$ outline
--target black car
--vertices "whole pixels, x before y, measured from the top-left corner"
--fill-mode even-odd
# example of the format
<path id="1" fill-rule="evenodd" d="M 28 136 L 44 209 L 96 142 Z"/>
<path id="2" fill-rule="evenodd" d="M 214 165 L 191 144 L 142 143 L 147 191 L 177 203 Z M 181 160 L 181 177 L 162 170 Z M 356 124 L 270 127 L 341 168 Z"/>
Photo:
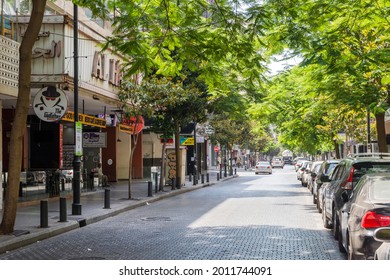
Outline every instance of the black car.
<path id="1" fill-rule="evenodd" d="M 339 239 L 340 220 L 341 210 L 346 201 L 341 195 L 348 197 L 361 177 L 367 173 L 390 171 L 390 154 L 356 154 L 358 155 L 349 156 L 338 163 L 333 172 L 328 183 L 324 184 L 323 188 L 322 216 L 324 227 L 333 229 L 333 234 L 335 239 Z"/>
<path id="2" fill-rule="evenodd" d="M 368 173 L 361 178 L 349 196 L 345 192 L 341 195 L 346 203 L 342 206 L 339 224 L 339 245 L 340 251 L 348 253 L 348 259 L 374 259 L 375 253 L 382 243 L 374 238 L 376 229 L 390 226 L 390 173 L 376 173 L 370 174 Z"/>

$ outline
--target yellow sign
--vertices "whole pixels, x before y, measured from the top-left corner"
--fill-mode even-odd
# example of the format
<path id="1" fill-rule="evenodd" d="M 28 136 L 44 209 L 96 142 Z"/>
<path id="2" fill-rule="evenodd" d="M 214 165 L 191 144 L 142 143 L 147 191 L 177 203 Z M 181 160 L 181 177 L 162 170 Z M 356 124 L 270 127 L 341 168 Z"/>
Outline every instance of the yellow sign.
<path id="1" fill-rule="evenodd" d="M 118 127 L 119 131 L 122 132 L 129 134 L 133 134 L 134 130 L 134 126 L 129 126 L 121 124 L 119 124 Z"/>
<path id="2" fill-rule="evenodd" d="M 104 128 L 106 127 L 106 120 L 101 118 L 98 118 L 96 117 L 83 114 L 78 114 L 78 121 L 86 125 Z M 62 118 L 63 122 L 64 121 L 74 122 L 74 112 L 68 110 Z"/>
<path id="3" fill-rule="evenodd" d="M 186 138 L 181 138 L 180 140 L 180 144 L 186 146 L 190 146 L 194 145 L 194 141 L 195 142 L 193 137 L 190 137 Z"/>

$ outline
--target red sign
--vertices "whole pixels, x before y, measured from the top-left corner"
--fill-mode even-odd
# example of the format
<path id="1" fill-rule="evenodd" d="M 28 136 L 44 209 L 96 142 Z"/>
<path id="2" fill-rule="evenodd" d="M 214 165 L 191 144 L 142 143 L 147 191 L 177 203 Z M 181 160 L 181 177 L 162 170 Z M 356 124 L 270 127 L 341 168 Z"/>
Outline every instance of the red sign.
<path id="1" fill-rule="evenodd" d="M 219 151 L 219 147 L 217 146 L 215 146 L 214 149 L 215 152 L 218 152 Z"/>
<path id="2" fill-rule="evenodd" d="M 132 128 L 132 133 L 129 134 L 137 134 L 141 132 L 144 126 L 144 120 L 142 116 L 138 116 L 138 121 L 137 123 L 137 118 L 132 116 L 133 117 L 127 118 L 123 118 L 122 123 L 123 125 L 128 126 Z"/>

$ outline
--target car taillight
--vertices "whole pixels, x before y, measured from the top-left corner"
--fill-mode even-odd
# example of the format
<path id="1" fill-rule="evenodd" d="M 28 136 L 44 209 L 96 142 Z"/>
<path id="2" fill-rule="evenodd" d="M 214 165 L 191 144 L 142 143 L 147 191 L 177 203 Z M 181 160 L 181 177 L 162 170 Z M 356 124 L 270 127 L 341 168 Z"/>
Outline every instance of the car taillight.
<path id="1" fill-rule="evenodd" d="M 342 188 L 344 189 L 351 190 L 353 189 L 353 179 L 355 168 L 353 167 L 351 167 L 349 175 L 347 180 L 342 184 Z"/>
<path id="2" fill-rule="evenodd" d="M 376 228 L 390 226 L 390 216 L 379 214 L 373 211 L 370 211 L 366 212 L 362 220 L 361 225 L 364 228 Z"/>

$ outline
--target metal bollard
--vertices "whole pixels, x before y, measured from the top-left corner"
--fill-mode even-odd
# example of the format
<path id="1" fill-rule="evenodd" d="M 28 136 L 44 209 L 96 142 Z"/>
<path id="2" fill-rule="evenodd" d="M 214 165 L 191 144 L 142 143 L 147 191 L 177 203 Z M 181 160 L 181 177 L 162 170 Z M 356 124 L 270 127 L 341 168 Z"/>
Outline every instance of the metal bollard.
<path id="1" fill-rule="evenodd" d="M 59 206 L 60 208 L 60 218 L 59 222 L 67 222 L 67 213 L 66 198 L 64 197 L 60 197 L 60 202 L 59 200 L 60 204 Z"/>
<path id="2" fill-rule="evenodd" d="M 105 189 L 104 198 L 104 209 L 110 209 L 110 189 Z"/>
<path id="3" fill-rule="evenodd" d="M 219 181 L 219 173 L 217 173 L 217 181 Z"/>
<path id="4" fill-rule="evenodd" d="M 237 172 L 237 169 L 235 168 L 234 173 L 236 176 Z"/>
<path id="5" fill-rule="evenodd" d="M 193 176 L 193 185 L 196 185 L 196 178 L 197 177 Z"/>
<path id="6" fill-rule="evenodd" d="M 207 173 L 206 176 L 206 181 L 208 184 L 210 180 L 209 176 L 209 173 Z"/>
<path id="7" fill-rule="evenodd" d="M 189 182 L 193 181 L 192 180 L 192 174 L 189 174 Z"/>
<path id="8" fill-rule="evenodd" d="M 152 197 L 153 196 L 152 193 L 152 182 L 150 181 L 148 181 L 148 197 Z"/>
<path id="9" fill-rule="evenodd" d="M 203 185 L 204 181 L 204 174 L 201 174 L 201 182 Z"/>
<path id="10" fill-rule="evenodd" d="M 41 200 L 40 203 L 40 227 L 43 228 L 47 228 L 48 226 L 48 201 L 46 200 Z"/>
<path id="11" fill-rule="evenodd" d="M 64 191 L 65 191 L 65 180 L 63 177 L 61 180 L 61 190 Z"/>

